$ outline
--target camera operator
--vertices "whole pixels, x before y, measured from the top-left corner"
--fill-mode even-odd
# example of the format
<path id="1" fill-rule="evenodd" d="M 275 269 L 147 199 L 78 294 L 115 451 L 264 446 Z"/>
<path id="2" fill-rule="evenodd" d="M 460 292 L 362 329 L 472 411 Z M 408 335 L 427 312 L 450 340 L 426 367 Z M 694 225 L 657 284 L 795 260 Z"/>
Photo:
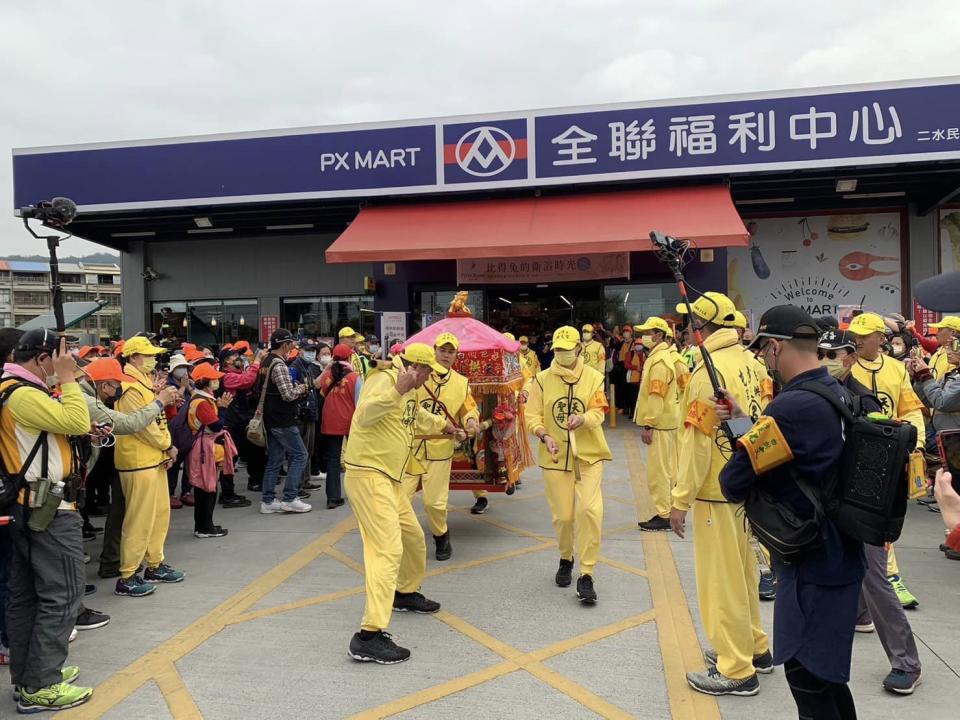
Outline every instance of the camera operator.
<path id="1" fill-rule="evenodd" d="M 47 328 L 27 331 L 17 343 L 12 361 L 4 365 L 0 391 L 10 390 L 0 414 L 0 451 L 7 474 L 23 473 L 27 486 L 12 509 L 16 525 L 12 533 L 12 560 L 9 584 L 8 632 L 10 641 L 11 677 L 19 703 L 18 711 L 27 713 L 68 708 L 87 702 L 94 690 L 68 684 L 79 675 L 79 668 L 63 666 L 68 650 L 68 640 L 78 613 L 85 582 L 84 555 L 81 532 L 82 523 L 76 504 L 79 487 L 79 466 L 68 436 L 88 434 L 91 420 L 82 393 L 74 378 L 77 363 L 66 350 L 66 340 Z M 60 382 L 62 395 L 59 400 L 52 397 L 50 387 Z"/>
<path id="2" fill-rule="evenodd" d="M 770 309 L 762 316 L 754 344 L 771 375 L 782 383 L 782 392 L 764 409 L 764 415 L 740 441 L 734 454 L 719 476 L 723 495 L 731 502 L 744 502 L 756 484 L 765 487 L 800 518 L 811 518 L 814 510 L 797 481 L 799 477 L 819 488 L 832 476 L 844 448 L 843 426 L 833 405 L 815 393 L 797 389 L 802 383 L 817 382 L 841 396 L 843 391 L 817 359 L 818 329 L 814 319 L 797 306 L 782 305 Z M 852 696 L 846 684 L 849 680 L 855 623 L 864 565 L 862 544 L 841 534 L 829 519 L 821 520 L 822 545 L 789 563 L 773 557 L 778 589 L 774 611 L 774 664 L 785 664 L 787 680 L 801 717 L 846 719 L 857 718 Z"/>

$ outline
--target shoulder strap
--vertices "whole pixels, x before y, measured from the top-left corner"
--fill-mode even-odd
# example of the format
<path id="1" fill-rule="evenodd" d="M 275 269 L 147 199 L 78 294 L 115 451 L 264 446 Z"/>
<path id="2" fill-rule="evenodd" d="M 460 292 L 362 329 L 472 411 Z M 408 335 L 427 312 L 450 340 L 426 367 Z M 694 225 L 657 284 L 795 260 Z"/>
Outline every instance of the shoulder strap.
<path id="1" fill-rule="evenodd" d="M 848 405 L 835 393 L 829 390 L 821 383 L 814 381 L 809 381 L 799 385 L 795 390 L 810 392 L 819 396 L 830 403 L 847 423 L 852 423 L 855 419 L 852 411 Z"/>
<path id="2" fill-rule="evenodd" d="M 261 415 L 264 407 L 267 390 L 271 379 L 273 368 L 277 362 L 281 361 L 278 359 L 274 359 L 268 365 L 266 371 L 266 375 L 260 395 L 256 411 L 257 415 Z"/>
<path id="3" fill-rule="evenodd" d="M 46 476 L 48 467 L 48 446 L 46 442 L 47 436 L 47 431 L 41 431 L 38 435 L 37 439 L 26 459 L 17 473 L 18 480 L 22 480 L 41 448 L 43 449 L 43 462 L 42 473 Z M 25 386 L 33 387 L 32 383 L 18 381 L 14 381 L 6 386 L 0 392 L 0 410 L 2 410 L 10 396 L 15 390 Z"/>

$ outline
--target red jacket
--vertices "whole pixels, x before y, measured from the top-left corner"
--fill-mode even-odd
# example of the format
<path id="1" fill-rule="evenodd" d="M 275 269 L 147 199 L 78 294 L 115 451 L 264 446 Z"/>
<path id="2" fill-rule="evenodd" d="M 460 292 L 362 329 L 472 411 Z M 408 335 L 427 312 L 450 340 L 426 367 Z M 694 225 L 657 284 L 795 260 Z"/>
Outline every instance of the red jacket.
<path id="1" fill-rule="evenodd" d="M 352 370 L 334 387 L 331 368 L 327 368 L 320 377 L 320 392 L 324 397 L 321 422 L 321 434 L 344 436 L 348 435 L 356 405 L 362 380 L 359 374 Z M 342 364 L 351 368 L 348 362 Z"/>
<path id="2" fill-rule="evenodd" d="M 910 328 L 911 333 L 919 342 L 921 346 L 927 353 L 932 354 L 939 348 L 939 342 L 934 338 L 923 337 L 915 328 Z"/>

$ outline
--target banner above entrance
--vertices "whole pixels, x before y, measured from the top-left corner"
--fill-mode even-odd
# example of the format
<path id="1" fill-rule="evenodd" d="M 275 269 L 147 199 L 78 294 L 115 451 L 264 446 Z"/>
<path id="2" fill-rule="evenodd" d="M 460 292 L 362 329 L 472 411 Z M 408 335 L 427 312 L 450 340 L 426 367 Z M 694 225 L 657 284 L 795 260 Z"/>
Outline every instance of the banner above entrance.
<path id="1" fill-rule="evenodd" d="M 54 196 L 70 196 L 83 212 L 338 197 L 359 197 L 625 180 L 640 178 L 718 175 L 737 172 L 847 166 L 960 158 L 960 77 L 894 83 L 511 113 L 400 122 L 13 150 L 15 206 L 20 208 Z"/>
<path id="2" fill-rule="evenodd" d="M 466 260 L 457 260 L 457 286 L 499 284 L 531 284 L 553 282 L 571 282 L 630 277 L 629 252 L 617 253 L 582 255 L 562 255 L 539 257 Z"/>

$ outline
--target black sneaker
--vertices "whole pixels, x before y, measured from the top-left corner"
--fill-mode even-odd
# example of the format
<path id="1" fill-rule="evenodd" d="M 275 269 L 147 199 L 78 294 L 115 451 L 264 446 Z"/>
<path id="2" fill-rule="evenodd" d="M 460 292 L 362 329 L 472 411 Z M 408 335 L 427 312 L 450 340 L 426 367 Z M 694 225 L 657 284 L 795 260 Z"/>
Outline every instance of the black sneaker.
<path id="1" fill-rule="evenodd" d="M 477 497 L 474 504 L 470 510 L 471 514 L 475 514 L 476 515 L 485 513 L 488 505 L 488 501 L 487 497 L 483 496 L 478 498 Z"/>
<path id="2" fill-rule="evenodd" d="M 97 587 L 93 584 L 85 584 L 84 589 L 84 595 L 87 596 L 97 593 Z"/>
<path id="3" fill-rule="evenodd" d="M 397 664 L 410 658 L 410 650 L 399 646 L 392 640 L 392 636 L 388 633 L 381 631 L 368 640 L 361 639 L 360 633 L 355 633 L 350 642 L 348 653 L 351 658 L 360 662 L 373 662 L 384 665 Z"/>
<path id="4" fill-rule="evenodd" d="M 419 592 L 405 593 L 395 592 L 393 604 L 393 610 L 397 612 L 413 612 L 421 614 L 432 614 L 440 611 L 440 603 L 428 599 Z"/>
<path id="5" fill-rule="evenodd" d="M 311 493 L 305 490 L 299 488 L 297 496 L 300 499 L 306 499 L 310 498 L 311 494 Z"/>
<path id="6" fill-rule="evenodd" d="M 108 506 L 90 506 L 87 511 L 89 517 L 105 517 L 108 513 Z"/>
<path id="7" fill-rule="evenodd" d="M 760 688 L 759 681 L 756 674 L 741 680 L 732 679 L 721 674 L 715 666 L 710 666 L 706 672 L 700 673 L 687 673 L 686 678 L 690 686 L 699 692 L 715 696 L 726 695 L 751 696 L 756 695 Z"/>
<path id="8" fill-rule="evenodd" d="M 569 587 L 572 582 L 572 576 L 573 560 L 567 560 L 561 559 L 559 565 L 555 578 L 556 585 L 560 587 Z"/>
<path id="9" fill-rule="evenodd" d="M 261 493 L 262 491 L 262 483 L 248 483 L 247 487 L 248 491 L 252 492 Z"/>
<path id="10" fill-rule="evenodd" d="M 248 498 L 238 495 L 234 495 L 233 497 L 221 498 L 221 506 L 225 509 L 248 507 L 252 504 Z"/>
<path id="11" fill-rule="evenodd" d="M 86 533 L 86 532 L 90 532 L 98 534 L 103 532 L 103 527 L 95 526 L 88 522 L 83 525 L 82 531 Z"/>
<path id="12" fill-rule="evenodd" d="M 323 483 L 315 482 L 311 481 L 307 481 L 301 485 L 301 489 L 311 491 L 320 489 L 324 487 Z"/>
<path id="13" fill-rule="evenodd" d="M 110 622 L 110 616 L 88 608 L 84 608 L 79 614 L 74 627 L 79 631 L 98 629 L 106 625 Z"/>
<path id="14" fill-rule="evenodd" d="M 345 500 L 341 498 L 342 499 L 328 500 L 326 504 L 327 509 L 333 509 L 341 507 L 345 504 Z"/>
<path id="15" fill-rule="evenodd" d="M 119 569 L 109 569 L 101 566 L 98 571 L 98 577 L 106 579 L 119 578 L 120 574 Z"/>
<path id="16" fill-rule="evenodd" d="M 91 530 L 83 529 L 82 532 L 82 540 L 85 542 L 94 541 L 97 537 L 97 533 Z"/>
<path id="17" fill-rule="evenodd" d="M 660 517 L 659 515 L 656 515 L 647 521 L 638 523 L 639 528 L 643 531 L 653 532 L 660 531 L 667 531 L 671 530 L 670 519 Z"/>
<path id="18" fill-rule="evenodd" d="M 763 674 L 771 674 L 774 670 L 774 666 L 772 654 L 768 651 L 760 655 L 753 656 L 753 665 L 756 672 Z M 703 656 L 708 667 L 715 667 L 717 663 L 717 654 L 714 649 L 705 650 Z"/>
<path id="19" fill-rule="evenodd" d="M 228 530 L 219 526 L 214 526 L 206 531 L 195 531 L 193 535 L 197 538 L 217 538 L 226 536 L 228 534 Z"/>
<path id="20" fill-rule="evenodd" d="M 435 554 L 437 561 L 447 561 L 452 555 L 452 548 L 449 537 L 449 531 L 440 536 L 434 536 L 436 548 L 436 552 Z"/>
<path id="21" fill-rule="evenodd" d="M 776 598 L 776 579 L 773 573 L 761 573 L 759 580 L 758 589 L 759 599 L 765 601 L 774 601 Z"/>
<path id="22" fill-rule="evenodd" d="M 585 574 L 578 579 L 577 586 L 577 596 L 580 601 L 585 604 L 595 604 L 598 598 L 591 575 Z"/>

